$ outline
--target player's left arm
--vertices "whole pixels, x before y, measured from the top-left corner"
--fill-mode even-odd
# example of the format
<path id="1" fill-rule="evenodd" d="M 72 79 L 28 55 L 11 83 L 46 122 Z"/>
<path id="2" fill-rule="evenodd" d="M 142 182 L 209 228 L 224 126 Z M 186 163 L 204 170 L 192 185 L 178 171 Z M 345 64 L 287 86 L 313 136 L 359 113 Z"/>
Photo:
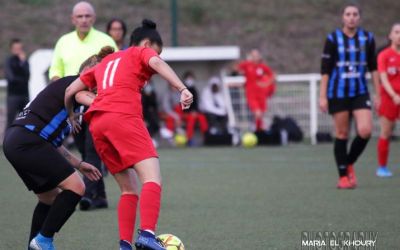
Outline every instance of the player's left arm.
<path id="1" fill-rule="evenodd" d="M 90 180 L 92 181 L 96 181 L 100 179 L 101 178 L 101 174 L 99 170 L 94 166 L 86 162 L 80 160 L 70 152 L 63 146 L 61 146 L 57 148 L 58 152 L 62 155 L 70 162 L 72 166 L 78 170 L 83 174 Z"/>
<path id="2" fill-rule="evenodd" d="M 192 94 L 183 83 L 169 65 L 157 56 L 154 56 L 150 58 L 149 62 L 149 66 L 159 74 L 166 80 L 175 88 L 180 91 L 181 95 L 180 101 L 183 109 L 188 109 L 192 103 L 193 101 L 193 96 Z"/>
<path id="3" fill-rule="evenodd" d="M 373 98 L 375 107 L 378 107 L 380 104 L 380 78 L 379 74 L 377 70 L 377 59 L 375 51 L 376 47 L 374 38 L 371 34 L 370 42 L 369 44 L 367 53 L 368 63 L 367 61 L 369 71 L 370 71 L 373 84 L 374 88 L 374 93 L 375 93 Z"/>

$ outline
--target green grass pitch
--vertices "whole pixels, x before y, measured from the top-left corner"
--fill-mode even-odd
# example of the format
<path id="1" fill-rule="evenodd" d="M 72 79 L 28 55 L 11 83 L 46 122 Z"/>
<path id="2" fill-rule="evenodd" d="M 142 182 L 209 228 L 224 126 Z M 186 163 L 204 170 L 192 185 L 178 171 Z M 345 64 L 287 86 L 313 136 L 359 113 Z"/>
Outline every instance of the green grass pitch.
<path id="1" fill-rule="evenodd" d="M 378 179 L 374 174 L 376 163 L 376 141 L 371 141 L 356 167 L 359 184 L 358 189 L 338 191 L 335 187 L 337 175 L 333 162 L 332 145 L 323 145 L 313 146 L 302 144 L 283 147 L 258 147 L 253 149 L 229 148 L 159 149 L 164 184 L 162 208 L 159 222 L 158 233 L 171 233 L 177 235 L 189 250 L 262 249 L 301 249 L 301 231 L 378 231 L 377 249 L 400 249 L 400 204 L 399 200 L 400 168 L 399 142 L 392 142 L 390 162 L 395 177 L 388 179 Z M 116 209 L 119 192 L 112 176 L 107 176 L 106 181 L 110 209 L 85 212 L 77 210 L 57 236 L 55 242 L 57 249 L 64 250 L 104 250 L 118 249 L 118 235 Z M 26 249 L 27 239 L 31 216 L 35 201 L 34 196 L 27 191 L 5 158 L 1 155 L 0 160 L 0 226 L 0 249 Z"/>

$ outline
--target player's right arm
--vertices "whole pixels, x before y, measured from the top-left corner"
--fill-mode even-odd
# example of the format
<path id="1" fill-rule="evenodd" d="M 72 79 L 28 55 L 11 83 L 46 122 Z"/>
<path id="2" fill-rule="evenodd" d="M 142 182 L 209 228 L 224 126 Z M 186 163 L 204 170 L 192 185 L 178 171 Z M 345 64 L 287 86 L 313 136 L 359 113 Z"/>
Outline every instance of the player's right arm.
<path id="1" fill-rule="evenodd" d="M 320 85 L 319 106 L 321 111 L 323 112 L 327 112 L 328 110 L 327 89 L 328 85 L 329 77 L 334 67 L 334 55 L 335 47 L 332 36 L 330 35 L 329 35 L 326 40 L 324 47 L 323 53 L 321 59 L 321 80 Z"/>

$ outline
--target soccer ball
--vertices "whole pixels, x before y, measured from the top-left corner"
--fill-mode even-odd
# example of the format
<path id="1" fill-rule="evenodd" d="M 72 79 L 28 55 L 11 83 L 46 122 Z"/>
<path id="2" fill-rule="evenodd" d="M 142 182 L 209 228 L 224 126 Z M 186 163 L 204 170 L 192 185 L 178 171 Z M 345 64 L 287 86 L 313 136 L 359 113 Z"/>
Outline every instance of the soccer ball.
<path id="1" fill-rule="evenodd" d="M 187 137 L 183 134 L 176 134 L 174 138 L 175 144 L 176 146 L 180 147 L 184 147 L 187 143 Z"/>
<path id="2" fill-rule="evenodd" d="M 253 133 L 249 132 L 247 132 L 243 134 L 242 139 L 242 146 L 246 148 L 251 148 L 257 145 L 258 141 L 258 140 L 257 136 Z"/>
<path id="3" fill-rule="evenodd" d="M 161 240 L 167 250 L 185 250 L 184 244 L 182 242 L 177 236 L 170 234 L 162 234 L 157 237 L 157 238 Z"/>

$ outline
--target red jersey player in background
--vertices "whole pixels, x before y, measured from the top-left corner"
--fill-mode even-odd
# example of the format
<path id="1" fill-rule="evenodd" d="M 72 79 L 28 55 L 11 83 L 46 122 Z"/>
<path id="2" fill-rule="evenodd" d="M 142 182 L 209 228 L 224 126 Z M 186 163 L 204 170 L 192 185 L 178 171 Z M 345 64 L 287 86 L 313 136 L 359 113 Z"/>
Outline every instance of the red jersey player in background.
<path id="1" fill-rule="evenodd" d="M 238 70 L 244 74 L 246 78 L 245 86 L 246 98 L 250 111 L 254 114 L 256 129 L 257 131 L 265 129 L 263 123 L 263 118 L 264 114 L 267 110 L 267 98 L 273 95 L 275 91 L 275 74 L 263 61 L 259 51 L 256 48 L 250 51 L 247 59 L 238 65 Z"/>
<path id="2" fill-rule="evenodd" d="M 389 177 L 393 175 L 387 167 L 387 163 L 389 152 L 389 141 L 396 121 L 399 117 L 400 113 L 400 23 L 397 23 L 392 26 L 389 38 L 391 42 L 390 46 L 383 50 L 378 56 L 378 69 L 381 82 L 381 101 L 379 109 L 380 123 L 381 129 L 377 149 L 379 167 L 376 172 L 376 175 L 380 177 Z"/>
<path id="3" fill-rule="evenodd" d="M 149 20 L 143 20 L 142 25 L 133 31 L 131 37 L 131 47 L 126 50 L 115 53 L 107 57 L 98 65 L 79 77 L 66 91 L 65 102 L 74 131 L 79 131 L 79 125 L 73 116 L 72 101 L 74 94 L 82 90 L 97 88 L 97 96 L 84 117 L 89 124 L 89 128 L 94 140 L 95 147 L 110 172 L 118 183 L 122 193 L 118 206 L 118 214 L 120 245 L 120 250 L 130 250 L 136 218 L 136 208 L 139 200 L 140 222 L 140 230 L 135 245 L 138 249 L 166 250 L 155 237 L 155 232 L 160 209 L 161 195 L 161 177 L 158 156 L 142 116 L 141 90 L 154 73 L 158 73 L 176 89 L 180 91 L 181 105 L 183 109 L 189 108 L 193 100 L 192 95 L 170 67 L 158 56 L 161 52 L 163 44 L 155 23 Z M 139 198 L 139 190 L 136 181 L 136 173 L 143 184 Z"/>

